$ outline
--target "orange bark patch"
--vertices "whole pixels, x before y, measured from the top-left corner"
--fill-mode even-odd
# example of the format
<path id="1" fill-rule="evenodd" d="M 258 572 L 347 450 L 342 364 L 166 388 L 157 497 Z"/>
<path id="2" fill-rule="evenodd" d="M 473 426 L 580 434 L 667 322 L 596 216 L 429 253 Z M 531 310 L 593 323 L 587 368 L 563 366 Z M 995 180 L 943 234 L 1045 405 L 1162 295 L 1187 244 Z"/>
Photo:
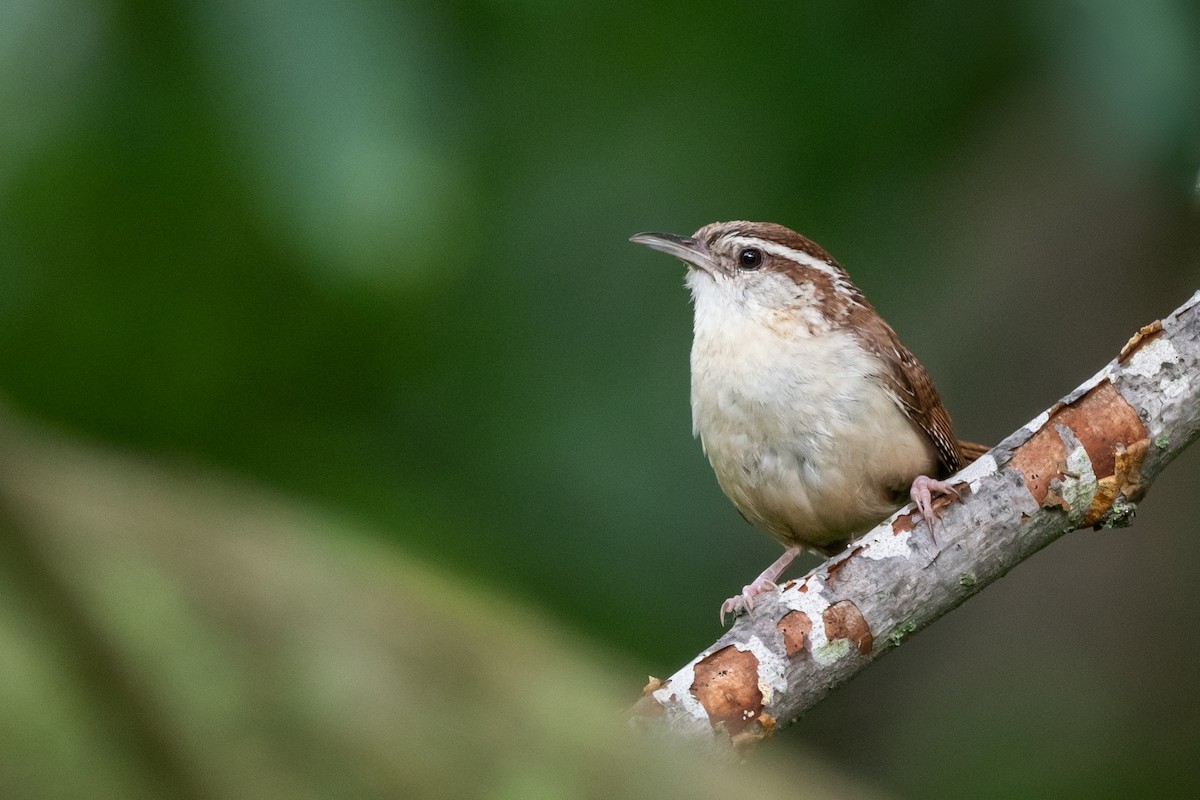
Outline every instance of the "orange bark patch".
<path id="1" fill-rule="evenodd" d="M 1150 449 L 1151 441 L 1147 436 L 1124 447 L 1118 446 L 1116 451 L 1114 476 L 1122 493 L 1131 500 L 1139 500 L 1144 493 L 1141 481 L 1140 473 L 1141 465 Z"/>
<path id="2" fill-rule="evenodd" d="M 1028 491 L 1039 506 L 1046 505 L 1051 479 L 1062 478 L 1067 468 L 1065 447 L 1057 431 L 1052 424 L 1048 421 L 1024 444 L 1015 451 L 1011 460 L 1011 465 L 1022 473 Z M 1051 498 L 1050 505 L 1059 505 L 1055 498 Z"/>
<path id="3" fill-rule="evenodd" d="M 737 749 L 743 751 L 750 750 L 772 735 L 777 724 L 775 719 L 769 715 L 764 713 L 759 715 L 756 724 L 731 737 L 731 743 Z"/>
<path id="4" fill-rule="evenodd" d="M 694 668 L 695 679 L 690 689 L 707 711 L 711 723 L 714 727 L 723 722 L 726 729 L 732 736 L 740 733 L 759 716 L 763 707 L 763 698 L 758 686 L 758 661 L 754 653 L 739 650 L 732 646 L 727 646 L 701 660 Z"/>
<path id="5" fill-rule="evenodd" d="M 1099 479 L 1097 491 L 1091 504 L 1081 523 L 1081 527 L 1093 526 L 1100 521 L 1120 494 L 1131 500 L 1139 500 L 1143 493 L 1140 477 L 1141 464 L 1149 450 L 1150 441 L 1147 437 L 1126 447 L 1120 444 L 1116 447 L 1114 474 Z"/>
<path id="6" fill-rule="evenodd" d="M 1118 489 L 1115 477 L 1109 476 L 1098 480 L 1097 485 L 1097 490 L 1088 509 L 1080 523 L 1080 527 L 1086 527 L 1091 526 L 1098 522 L 1112 505 L 1117 496 Z"/>
<path id="7" fill-rule="evenodd" d="M 1039 505 L 1065 505 L 1062 500 L 1050 492 L 1050 480 L 1066 477 L 1066 449 L 1056 427 L 1060 425 L 1070 429 L 1083 446 L 1091 462 L 1093 471 L 1102 488 L 1097 497 L 1110 494 L 1103 490 L 1103 480 L 1117 474 L 1119 454 L 1121 459 L 1120 469 L 1123 473 L 1116 486 L 1140 486 L 1138 471 L 1148 447 L 1147 430 L 1134 410 L 1107 380 L 1103 380 L 1073 403 L 1055 407 L 1045 424 L 1029 440 L 1016 450 L 1010 463 L 1024 475 L 1027 490 Z M 1114 493 L 1099 503 L 1093 503 L 1086 516 L 1098 518 L 1105 513 L 1115 497 Z"/>
<path id="8" fill-rule="evenodd" d="M 826 571 L 827 578 L 831 578 L 839 571 L 849 563 L 852 558 L 864 550 L 864 546 L 856 546 L 847 555 L 828 567 Z"/>
<path id="9" fill-rule="evenodd" d="M 840 639 L 848 639 L 856 646 L 861 654 L 866 655 L 871 651 L 873 644 L 873 636 L 868 624 L 855 604 L 849 600 L 842 600 L 828 607 L 823 614 L 826 637 L 829 641 Z"/>
<path id="10" fill-rule="evenodd" d="M 1118 363 L 1123 363 L 1139 349 L 1159 336 L 1163 332 L 1162 320 L 1157 320 L 1139 329 L 1122 348 L 1117 359 Z"/>
<path id="11" fill-rule="evenodd" d="M 811 619 L 804 612 L 793 610 L 779 620 L 776 626 L 783 638 L 785 646 L 786 654 L 790 657 L 804 650 L 806 646 L 806 641 L 812 627 Z"/>

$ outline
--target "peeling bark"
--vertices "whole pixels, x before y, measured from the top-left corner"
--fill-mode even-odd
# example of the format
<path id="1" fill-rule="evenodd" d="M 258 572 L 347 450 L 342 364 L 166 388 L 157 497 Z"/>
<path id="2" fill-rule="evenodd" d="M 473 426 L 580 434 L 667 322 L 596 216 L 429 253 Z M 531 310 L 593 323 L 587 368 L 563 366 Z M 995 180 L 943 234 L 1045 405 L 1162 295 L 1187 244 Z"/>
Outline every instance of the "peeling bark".
<path id="1" fill-rule="evenodd" d="M 1101 371 L 951 479 L 969 492 L 963 502 L 943 507 L 935 540 L 909 505 L 802 578 L 757 599 L 754 611 L 739 617 L 727 633 L 666 681 L 652 683 L 633 711 L 645 725 L 738 747 L 754 744 L 798 718 L 834 688 L 1060 536 L 1077 529 L 1126 526 L 1158 472 L 1200 435 L 1200 295 L 1199 291 L 1169 317 L 1143 327 Z"/>

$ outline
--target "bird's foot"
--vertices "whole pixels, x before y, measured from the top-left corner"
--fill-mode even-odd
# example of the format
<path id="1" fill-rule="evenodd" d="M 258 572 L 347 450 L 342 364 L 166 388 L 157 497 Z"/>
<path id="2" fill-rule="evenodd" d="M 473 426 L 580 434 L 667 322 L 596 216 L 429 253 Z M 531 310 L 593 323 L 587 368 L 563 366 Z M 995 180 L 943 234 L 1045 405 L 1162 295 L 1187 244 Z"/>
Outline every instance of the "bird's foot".
<path id="1" fill-rule="evenodd" d="M 720 611 L 721 624 L 724 625 L 724 618 L 727 613 L 736 614 L 744 610 L 748 612 L 754 608 L 754 597 L 764 593 L 776 590 L 779 586 L 772 580 L 761 576 L 757 579 L 743 588 L 741 593 L 726 600 L 722 605 Z"/>
<path id="2" fill-rule="evenodd" d="M 910 498 L 927 524 L 932 539 L 936 542 L 934 530 L 936 521 L 939 515 L 933 504 L 934 493 L 949 497 L 953 500 L 962 501 L 962 496 L 956 487 L 947 482 L 933 479 L 927 476 L 922 475 L 914 479 L 910 491 Z"/>
<path id="3" fill-rule="evenodd" d="M 784 554 L 759 575 L 754 581 L 744 587 L 741 593 L 726 600 L 722 605 L 720 611 L 720 616 L 722 627 L 726 613 L 737 613 L 744 610 L 748 612 L 754 608 L 754 598 L 758 595 L 778 589 L 776 581 L 797 555 L 801 552 L 802 548 L 797 546 L 786 549 Z"/>

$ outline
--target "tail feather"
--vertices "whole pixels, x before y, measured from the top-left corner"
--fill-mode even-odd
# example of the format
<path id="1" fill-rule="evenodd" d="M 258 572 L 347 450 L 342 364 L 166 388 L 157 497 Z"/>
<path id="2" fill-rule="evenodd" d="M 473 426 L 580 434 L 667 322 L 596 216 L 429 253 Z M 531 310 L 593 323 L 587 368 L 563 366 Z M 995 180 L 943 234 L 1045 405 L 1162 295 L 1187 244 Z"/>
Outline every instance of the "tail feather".
<path id="1" fill-rule="evenodd" d="M 970 464 L 989 451 L 991 447 L 987 445 L 960 440 L 958 443 L 964 459 L 962 466 Z"/>

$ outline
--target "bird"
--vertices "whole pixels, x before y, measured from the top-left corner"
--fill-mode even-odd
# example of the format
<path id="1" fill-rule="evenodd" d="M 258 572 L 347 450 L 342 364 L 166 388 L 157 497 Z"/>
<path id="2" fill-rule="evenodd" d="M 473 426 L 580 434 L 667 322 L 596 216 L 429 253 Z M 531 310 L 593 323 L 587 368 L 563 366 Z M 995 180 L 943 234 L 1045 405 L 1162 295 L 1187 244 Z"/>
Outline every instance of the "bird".
<path id="1" fill-rule="evenodd" d="M 987 446 L 957 440 L 951 420 L 927 372 L 832 256 L 812 240 L 777 223 L 733 221 L 707 224 L 690 237 L 658 232 L 637 233 L 629 240 L 683 260 L 694 311 L 693 341 L 690 355 L 693 434 L 698 437 L 722 489 L 745 520 L 773 535 L 786 549 L 781 557 L 721 606 L 720 616 L 752 610 L 756 596 L 777 589 L 776 580 L 804 549 L 831 556 L 911 500 L 933 534 L 935 498 L 960 499 L 959 491 L 946 479 L 988 450 Z"/>

